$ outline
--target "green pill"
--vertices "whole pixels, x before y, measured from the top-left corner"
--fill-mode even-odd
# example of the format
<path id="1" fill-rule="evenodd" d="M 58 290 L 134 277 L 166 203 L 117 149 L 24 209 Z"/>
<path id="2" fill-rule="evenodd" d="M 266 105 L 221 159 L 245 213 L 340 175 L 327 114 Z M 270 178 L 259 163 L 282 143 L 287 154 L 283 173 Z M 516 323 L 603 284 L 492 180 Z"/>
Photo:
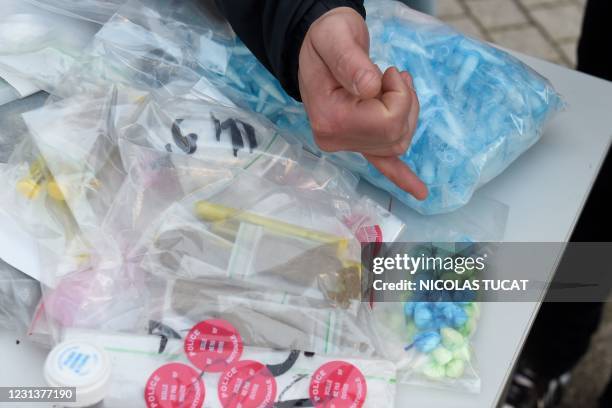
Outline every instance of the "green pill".
<path id="1" fill-rule="evenodd" d="M 440 346 L 439 346 L 431 352 L 431 356 L 436 363 L 441 365 L 445 365 L 450 362 L 453 358 L 453 352 L 452 352 L 444 347 Z"/>
<path id="2" fill-rule="evenodd" d="M 462 376 L 464 372 L 465 368 L 465 364 L 463 360 L 456 359 L 451 361 L 446 365 L 445 369 L 445 373 L 447 377 L 452 378 L 458 378 Z"/>
<path id="3" fill-rule="evenodd" d="M 480 315 L 480 307 L 479 303 L 473 302 L 469 304 L 465 306 L 464 305 L 464 310 L 468 316 L 468 317 L 476 319 L 479 319 Z"/>
<path id="4" fill-rule="evenodd" d="M 440 333 L 442 338 L 442 343 L 447 349 L 454 350 L 461 347 L 465 344 L 465 340 L 463 335 L 458 331 L 449 327 L 445 327 L 440 329 Z"/>
<path id="5" fill-rule="evenodd" d="M 476 323 L 476 319 L 472 317 L 470 317 L 466 322 L 464 325 L 459 328 L 459 332 L 464 336 L 469 337 L 475 332 L 477 324 Z"/>
<path id="6" fill-rule="evenodd" d="M 425 365 L 423 372 L 428 378 L 433 379 L 440 379 L 444 377 L 446 373 L 445 367 L 434 362 L 430 362 Z"/>
<path id="7" fill-rule="evenodd" d="M 463 347 L 457 349 L 452 352 L 453 359 L 457 359 L 462 360 L 468 362 L 471 360 L 471 354 L 468 346 L 464 345 Z"/>

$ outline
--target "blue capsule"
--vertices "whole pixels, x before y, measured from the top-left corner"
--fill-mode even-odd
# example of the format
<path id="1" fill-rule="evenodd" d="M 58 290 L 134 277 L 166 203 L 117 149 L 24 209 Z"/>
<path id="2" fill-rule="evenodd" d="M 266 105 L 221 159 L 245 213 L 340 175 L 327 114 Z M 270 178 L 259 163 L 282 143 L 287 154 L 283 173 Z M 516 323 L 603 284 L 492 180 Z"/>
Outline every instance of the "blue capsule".
<path id="1" fill-rule="evenodd" d="M 433 314 L 430 308 L 428 303 L 424 302 L 420 302 L 415 305 L 413 319 L 415 324 L 419 329 L 423 330 L 428 329 L 434 327 Z"/>
<path id="2" fill-rule="evenodd" d="M 417 350 L 423 353 L 429 353 L 433 351 L 437 347 L 438 347 L 441 341 L 441 335 L 436 331 L 427 331 L 416 334 L 414 338 L 414 344 Z"/>
<path id="3" fill-rule="evenodd" d="M 412 319 L 415 308 L 415 303 L 413 302 L 406 302 L 404 305 L 404 312 L 407 318 L 408 317 Z"/>

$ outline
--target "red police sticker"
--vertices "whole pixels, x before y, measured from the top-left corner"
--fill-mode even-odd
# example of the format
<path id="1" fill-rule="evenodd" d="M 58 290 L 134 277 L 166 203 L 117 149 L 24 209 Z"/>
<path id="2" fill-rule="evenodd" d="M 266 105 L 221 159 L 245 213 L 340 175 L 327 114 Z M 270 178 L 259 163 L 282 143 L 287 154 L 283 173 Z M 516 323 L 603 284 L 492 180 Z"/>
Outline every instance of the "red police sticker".
<path id="1" fill-rule="evenodd" d="M 277 389 L 276 380 L 268 368 L 260 362 L 249 360 L 244 360 L 233 364 L 226 369 L 222 374 L 219 380 L 218 387 L 218 396 L 221 403 L 224 408 L 272 408 L 276 399 Z"/>
<path id="2" fill-rule="evenodd" d="M 326 363 L 322 366 L 312 375 L 309 389 L 309 396 L 315 407 L 320 408 L 358 408 L 362 407 L 365 401 L 367 393 L 367 386 L 365 378 L 359 369 L 350 363 L 341 361 L 334 361 Z"/>
<path id="3" fill-rule="evenodd" d="M 144 394 L 145 401 L 148 408 L 198 408 L 202 407 L 205 397 L 205 386 L 198 372 L 193 368 L 187 365 L 180 363 L 170 363 L 159 368 L 150 376 L 146 384 Z"/>
<path id="4" fill-rule="evenodd" d="M 356 231 L 355 236 L 360 242 L 365 244 L 368 243 L 379 243 L 383 242 L 383 233 L 381 227 L 378 225 L 370 225 L 366 226 L 362 226 Z"/>
<path id="5" fill-rule="evenodd" d="M 201 370 L 209 372 L 221 372 L 230 364 L 240 359 L 243 351 L 243 344 L 242 339 L 238 332 L 229 322 L 219 319 L 212 319 L 198 323 L 190 330 L 185 339 L 184 348 L 186 354 L 191 363 Z"/>
<path id="6" fill-rule="evenodd" d="M 354 231 L 355 238 L 362 244 L 375 243 L 379 243 L 383 242 L 383 231 L 379 224 L 372 224 L 371 217 L 353 214 L 348 216 L 345 216 L 343 221 L 346 226 Z"/>

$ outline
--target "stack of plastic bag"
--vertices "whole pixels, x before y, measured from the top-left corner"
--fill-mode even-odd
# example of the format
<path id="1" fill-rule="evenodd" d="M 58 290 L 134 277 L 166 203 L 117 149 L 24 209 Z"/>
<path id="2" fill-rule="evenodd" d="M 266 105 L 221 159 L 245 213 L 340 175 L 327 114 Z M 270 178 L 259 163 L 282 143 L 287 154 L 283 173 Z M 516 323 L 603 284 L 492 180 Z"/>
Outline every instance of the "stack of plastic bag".
<path id="1" fill-rule="evenodd" d="M 207 33 L 161 11 L 132 1 L 103 27 L 65 81 L 58 82 L 53 91 L 63 99 L 51 98 L 44 107 L 22 114 L 28 135 L 13 153 L 3 174 L 3 199 L 10 211 L 37 239 L 45 254 L 42 267 L 49 283 L 32 329 L 40 334 L 47 330 L 55 341 L 73 339 L 74 330 L 90 330 L 88 341 L 109 348 L 132 343 L 134 353 L 156 351 L 137 374 L 117 368 L 108 397 L 117 406 L 145 406 L 144 392 L 152 379 L 190 338 L 199 333 L 198 345 L 207 343 L 206 330 L 227 330 L 240 337 L 239 346 L 242 351 L 210 368 L 207 359 L 181 354 L 182 370 L 195 370 L 209 389 L 222 383 L 218 373 L 258 366 L 269 384 L 273 376 L 280 398 L 307 400 L 317 397 L 308 393 L 315 379 L 327 372 L 353 370 L 355 380 L 368 388 L 341 398 L 369 407 L 389 406 L 394 400 L 395 366 L 383 358 L 368 308 L 361 301 L 360 242 L 395 241 L 405 226 L 384 208 L 356 192 L 356 179 L 349 173 L 305 151 L 300 143 L 279 131 L 263 117 L 211 100 L 210 89 L 200 80 L 197 46 L 206 43 Z M 221 406 L 210 392 L 204 406 Z M 132 392 L 124 396 L 126 383 L 132 384 Z M 324 400 L 335 398 L 321 389 Z"/>

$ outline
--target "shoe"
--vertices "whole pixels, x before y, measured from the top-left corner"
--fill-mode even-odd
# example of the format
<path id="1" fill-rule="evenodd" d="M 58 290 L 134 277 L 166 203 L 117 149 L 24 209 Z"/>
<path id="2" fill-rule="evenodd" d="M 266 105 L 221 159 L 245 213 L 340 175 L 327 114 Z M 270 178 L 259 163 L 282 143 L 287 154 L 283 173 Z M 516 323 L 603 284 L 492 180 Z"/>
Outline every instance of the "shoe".
<path id="1" fill-rule="evenodd" d="M 549 379 L 538 376 L 536 372 L 528 367 L 519 367 L 514 374 L 505 400 L 504 408 L 553 408 L 559 406 L 565 389 L 571 377 L 571 373 L 566 373 L 556 378 Z"/>

